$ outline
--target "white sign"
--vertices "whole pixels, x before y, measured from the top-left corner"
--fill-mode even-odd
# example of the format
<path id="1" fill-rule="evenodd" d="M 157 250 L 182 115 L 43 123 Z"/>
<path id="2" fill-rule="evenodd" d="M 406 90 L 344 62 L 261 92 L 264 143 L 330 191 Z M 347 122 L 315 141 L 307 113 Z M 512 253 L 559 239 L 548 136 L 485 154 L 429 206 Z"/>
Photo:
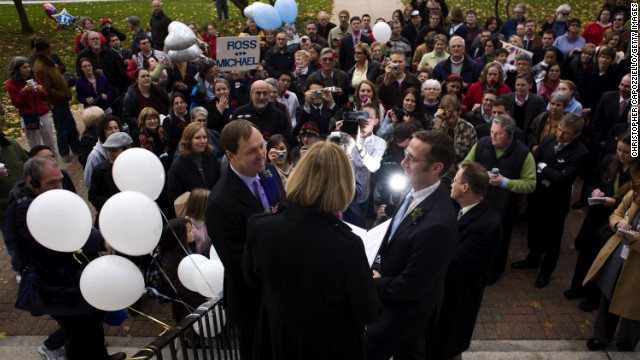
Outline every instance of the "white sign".
<path id="1" fill-rule="evenodd" d="M 242 36 L 240 37 L 218 37 L 216 40 L 217 53 L 216 60 L 216 64 L 222 71 L 241 70 L 251 70 L 256 69 L 259 64 L 260 48 L 260 36 Z"/>
<path id="2" fill-rule="evenodd" d="M 531 57 L 533 56 L 533 53 L 522 48 L 509 44 L 505 42 L 502 42 L 502 47 L 506 49 L 508 52 L 507 64 L 515 65 L 516 59 L 519 55 L 524 54 L 525 54 Z"/>

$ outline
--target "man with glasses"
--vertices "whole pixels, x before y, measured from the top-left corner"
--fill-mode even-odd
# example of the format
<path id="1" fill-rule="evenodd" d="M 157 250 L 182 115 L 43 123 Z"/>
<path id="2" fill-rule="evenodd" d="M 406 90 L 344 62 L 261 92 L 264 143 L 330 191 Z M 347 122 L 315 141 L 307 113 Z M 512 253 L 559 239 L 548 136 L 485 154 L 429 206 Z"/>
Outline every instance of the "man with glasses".
<path id="1" fill-rule="evenodd" d="M 482 71 L 482 66 L 477 62 L 465 56 L 465 51 L 466 49 L 464 39 L 459 36 L 452 36 L 449 41 L 450 58 L 442 61 L 437 64 L 433 71 L 432 78 L 436 79 L 441 82 L 443 82 L 452 74 L 460 75 L 464 81 L 462 89 L 465 94 L 469 85 L 470 85 L 478 80 Z"/>
<path id="2" fill-rule="evenodd" d="M 526 5 L 521 3 L 516 5 L 515 5 L 513 9 L 514 17 L 506 21 L 503 25 L 500 32 L 508 39 L 512 35 L 517 35 L 517 25 L 525 23 Z"/>
<path id="3" fill-rule="evenodd" d="M 457 217 L 447 188 L 441 184 L 441 179 L 453 162 L 455 154 L 453 142 L 445 133 L 421 130 L 415 133 L 410 141 L 401 164 L 404 169 L 405 178 L 410 188 L 391 220 L 373 265 L 373 277 L 381 302 L 380 320 L 367 326 L 366 353 L 369 360 L 394 358 L 399 359 L 425 359 L 425 350 L 423 340 L 430 344 L 435 333 L 437 314 L 442 305 L 445 277 L 449 263 L 454 254 L 457 240 Z"/>
<path id="4" fill-rule="evenodd" d="M 535 47 L 542 45 L 541 39 L 536 33 L 536 27 L 537 27 L 535 19 L 527 19 L 525 22 L 525 34 L 522 38 L 524 48 L 529 51 Z"/>
<path id="5" fill-rule="evenodd" d="M 281 32 L 276 35 L 276 44 L 267 51 L 265 60 L 266 64 L 265 68 L 270 77 L 278 78 L 283 71 L 288 71 L 293 67 L 294 59 L 294 55 L 287 46 L 287 40 L 286 33 Z"/>
<path id="6" fill-rule="evenodd" d="M 400 51 L 404 53 L 406 57 L 411 58 L 412 49 L 409 40 L 405 38 L 401 35 L 402 31 L 402 26 L 399 20 L 391 20 L 389 23 L 391 27 L 391 37 L 389 41 L 391 44 L 391 51 Z"/>
<path id="7" fill-rule="evenodd" d="M 487 285 L 493 285 L 504 271 L 508 255 L 509 246 L 520 195 L 533 192 L 536 186 L 535 161 L 529 149 L 518 137 L 516 123 L 507 114 L 495 116 L 492 120 L 491 125 L 490 136 L 480 138 L 477 143 L 471 150 L 463 162 L 479 162 L 489 173 L 489 187 L 486 197 L 500 216 L 503 230 L 501 244 L 489 270 L 487 278 Z M 494 110 L 498 113 L 500 109 L 494 104 Z M 491 171 L 497 169 L 497 174 Z"/>
<path id="8" fill-rule="evenodd" d="M 405 91 L 411 87 L 420 89 L 422 85 L 417 77 L 406 69 L 407 62 L 405 53 L 401 51 L 393 51 L 390 56 L 390 60 L 385 69 L 385 73 L 376 79 L 376 88 L 378 92 L 378 96 L 388 110 L 402 105 L 402 97 Z"/>
<path id="9" fill-rule="evenodd" d="M 235 110 L 232 116 L 232 120 L 239 119 L 243 119 L 248 120 L 257 126 L 266 141 L 271 135 L 278 134 L 284 135 L 290 143 L 291 139 L 291 133 L 288 121 L 284 114 L 268 102 L 269 92 L 269 87 L 268 83 L 262 80 L 258 80 L 252 84 L 250 95 L 251 99 L 250 103 L 239 107 Z"/>
<path id="10" fill-rule="evenodd" d="M 338 49 L 338 42 L 343 38 L 351 33 L 351 28 L 349 25 L 350 13 L 346 10 L 341 10 L 339 13 L 339 26 L 334 27 L 329 33 L 327 39 L 329 47 L 337 51 Z"/>
<path id="11" fill-rule="evenodd" d="M 567 33 L 563 35 L 558 37 L 553 44 L 553 46 L 560 50 L 564 56 L 568 56 L 572 51 L 579 51 L 583 48 L 587 41 L 582 37 L 580 33 L 581 28 L 581 21 L 577 18 L 573 18 L 568 21 L 568 29 Z"/>
<path id="12" fill-rule="evenodd" d="M 143 64 L 145 59 L 152 56 L 156 58 L 159 64 L 162 64 L 165 58 L 165 54 L 161 51 L 153 49 L 151 45 L 151 42 L 146 35 L 138 35 L 134 40 L 137 44 L 140 51 L 136 53 L 134 53 L 128 66 L 127 65 L 126 73 L 130 80 L 135 80 L 134 76 L 135 72 L 138 68 L 144 68 Z"/>
<path id="13" fill-rule="evenodd" d="M 625 28 L 625 16 L 623 12 L 619 12 L 614 15 L 613 24 L 610 31 L 614 31 L 620 34 L 620 38 L 619 42 L 626 46 L 628 45 L 624 43 L 630 38 L 631 34 L 629 29 Z"/>
<path id="14" fill-rule="evenodd" d="M 81 58 L 89 59 L 93 65 L 94 71 L 99 74 L 104 73 L 110 85 L 122 94 L 130 83 L 125 76 L 125 68 L 123 59 L 120 58 L 117 53 L 110 48 L 102 46 L 100 35 L 96 32 L 92 31 L 87 34 L 87 38 L 89 42 L 89 46 L 82 51 L 76 58 L 76 65 Z M 115 39 L 119 43 L 117 35 L 113 34 L 113 37 L 110 36 L 109 40 Z M 114 99 L 118 94 L 113 94 Z"/>
<path id="15" fill-rule="evenodd" d="M 320 60 L 321 70 L 313 73 L 307 80 L 306 84 L 307 90 L 311 83 L 319 81 L 326 87 L 332 88 L 334 101 L 340 106 L 347 103 L 347 97 L 348 93 L 352 93 L 354 90 L 351 86 L 351 79 L 347 73 L 336 68 L 335 69 L 336 55 L 331 48 L 325 48 L 321 51 Z"/>
<path id="16" fill-rule="evenodd" d="M 372 36 L 372 28 L 370 24 L 371 22 L 371 16 L 368 14 L 364 14 L 361 18 L 362 20 L 360 32 L 363 34 L 370 37 Z"/>
<path id="17" fill-rule="evenodd" d="M 361 32 L 361 19 L 357 16 L 350 18 L 351 34 L 346 36 L 341 39 L 341 43 L 339 47 L 339 58 L 340 70 L 347 71 L 356 64 L 354 56 L 355 54 L 354 46 L 361 42 L 371 45 L 373 40 Z"/>

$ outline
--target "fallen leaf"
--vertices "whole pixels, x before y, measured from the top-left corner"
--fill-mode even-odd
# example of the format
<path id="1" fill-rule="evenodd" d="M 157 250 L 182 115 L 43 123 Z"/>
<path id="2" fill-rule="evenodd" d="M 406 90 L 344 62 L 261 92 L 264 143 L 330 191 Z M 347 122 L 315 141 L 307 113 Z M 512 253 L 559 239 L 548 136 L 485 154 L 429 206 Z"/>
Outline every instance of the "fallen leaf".
<path id="1" fill-rule="evenodd" d="M 541 309 L 542 307 L 540 303 L 536 302 L 532 302 L 531 305 L 533 308 L 537 309 Z"/>
<path id="2" fill-rule="evenodd" d="M 543 326 L 548 328 L 552 328 L 554 327 L 552 323 L 547 321 L 543 323 Z"/>

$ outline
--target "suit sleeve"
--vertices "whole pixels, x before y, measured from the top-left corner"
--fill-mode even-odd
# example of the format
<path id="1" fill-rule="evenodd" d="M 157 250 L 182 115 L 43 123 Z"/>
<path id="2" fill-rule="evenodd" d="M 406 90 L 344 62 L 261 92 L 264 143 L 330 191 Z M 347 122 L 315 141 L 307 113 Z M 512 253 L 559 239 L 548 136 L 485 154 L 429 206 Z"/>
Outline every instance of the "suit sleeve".
<path id="1" fill-rule="evenodd" d="M 565 168 L 561 170 L 557 170 L 552 168 L 548 166 L 543 169 L 541 173 L 544 178 L 550 181 L 554 184 L 560 184 L 573 183 L 573 182 L 581 169 L 584 165 L 587 159 L 586 153 L 581 153 L 576 156 L 572 156 L 568 158 L 569 164 Z M 578 139 L 573 141 L 579 141 Z"/>
<path id="2" fill-rule="evenodd" d="M 402 272 L 394 277 L 387 277 L 383 273 L 381 278 L 374 279 L 380 299 L 393 301 L 416 300 L 423 296 L 429 289 L 433 288 L 441 277 L 436 275 L 446 271 L 453 253 L 456 234 L 444 224 L 433 224 L 413 236 L 413 242 L 406 266 Z M 432 239 L 432 241 L 423 241 L 426 239 Z"/>
<path id="3" fill-rule="evenodd" d="M 458 273 L 479 268 L 491 258 L 497 250 L 502 239 L 502 228 L 499 217 L 494 218 L 490 217 L 484 225 L 473 230 L 464 240 L 460 242 L 456 250 L 456 254 L 449 267 L 449 272 L 454 273 Z"/>

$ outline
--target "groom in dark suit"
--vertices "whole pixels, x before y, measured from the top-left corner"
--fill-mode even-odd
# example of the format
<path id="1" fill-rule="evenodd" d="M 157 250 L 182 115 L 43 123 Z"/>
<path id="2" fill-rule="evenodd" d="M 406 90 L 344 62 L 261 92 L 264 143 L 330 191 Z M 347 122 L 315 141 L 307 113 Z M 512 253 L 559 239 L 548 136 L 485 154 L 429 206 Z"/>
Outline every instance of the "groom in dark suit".
<path id="1" fill-rule="evenodd" d="M 460 354 L 469 348 L 476 320 L 481 304 L 489 267 L 500 245 L 502 236 L 502 227 L 500 215 L 493 209 L 492 205 L 485 197 L 489 184 L 489 174 L 482 164 L 475 162 L 463 162 L 455 177 L 451 190 L 451 197 L 462 207 L 458 213 L 458 242 L 455 254 L 448 268 L 445 284 L 445 293 L 443 303 L 436 326 L 438 330 L 431 345 L 427 344 L 427 359 L 440 360 L 461 358 Z"/>
<path id="2" fill-rule="evenodd" d="M 406 178 L 411 187 L 392 219 L 373 266 L 374 283 L 381 301 L 382 308 L 379 320 L 368 327 L 366 346 L 367 359 L 387 359 L 392 356 L 396 359 L 424 359 L 424 338 L 429 342 L 434 332 L 436 320 L 444 292 L 444 280 L 447 268 L 454 253 L 457 240 L 456 214 L 447 189 L 441 182 L 441 177 L 452 164 L 455 152 L 452 140 L 446 134 L 432 131 L 419 131 L 414 134 L 405 152 L 405 157 L 401 164 L 404 169 Z"/>
<path id="3" fill-rule="evenodd" d="M 221 134 L 221 143 L 229 162 L 229 166 L 214 187 L 209 198 L 206 213 L 206 225 L 214 246 L 225 268 L 225 282 L 224 293 L 229 320 L 240 329 L 240 343 L 241 359 L 252 359 L 251 349 L 253 341 L 256 318 L 257 293 L 247 285 L 243 277 L 241 265 L 246 237 L 246 227 L 248 218 L 255 214 L 275 211 L 280 200 L 284 198 L 284 191 L 278 173 L 274 167 L 265 163 L 265 142 L 257 126 L 247 120 L 238 119 L 231 122 L 225 126 Z"/>

